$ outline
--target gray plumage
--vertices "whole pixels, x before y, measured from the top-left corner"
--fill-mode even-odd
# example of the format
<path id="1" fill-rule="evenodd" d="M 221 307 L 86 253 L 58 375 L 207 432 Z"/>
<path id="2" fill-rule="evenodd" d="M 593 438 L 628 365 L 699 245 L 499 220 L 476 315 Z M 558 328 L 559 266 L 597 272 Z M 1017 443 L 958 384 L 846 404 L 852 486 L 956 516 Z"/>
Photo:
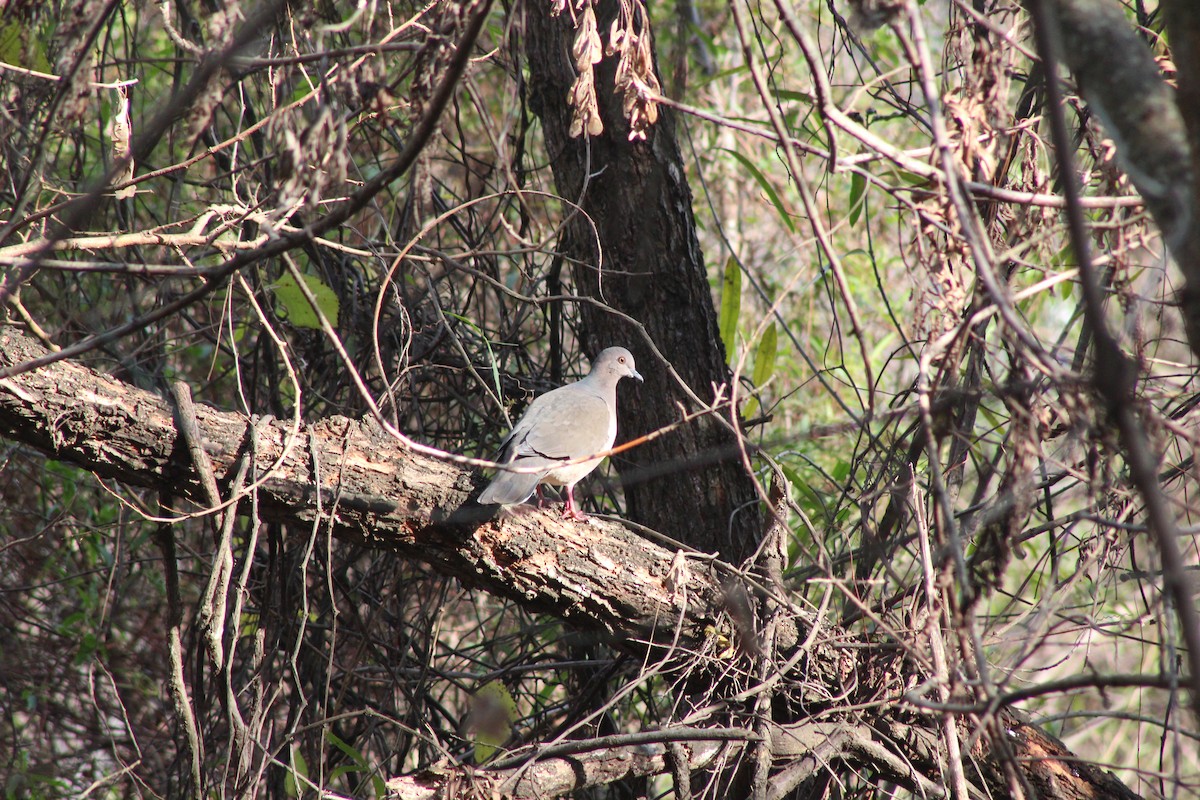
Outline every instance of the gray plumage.
<path id="1" fill-rule="evenodd" d="M 616 437 L 616 386 L 623 377 L 631 377 L 642 382 L 642 376 L 637 372 L 632 354 L 624 347 L 609 347 L 596 357 L 587 376 L 579 381 L 554 390 L 535 398 L 503 443 L 499 460 L 501 464 L 531 471 L 514 472 L 502 468 L 479 497 L 480 504 L 515 504 L 527 500 L 541 484 L 565 486 L 567 498 L 563 516 L 574 519 L 586 518 L 575 506 L 573 491 L 574 485 L 597 467 L 602 457 L 573 464 L 568 462 L 610 450 Z"/>

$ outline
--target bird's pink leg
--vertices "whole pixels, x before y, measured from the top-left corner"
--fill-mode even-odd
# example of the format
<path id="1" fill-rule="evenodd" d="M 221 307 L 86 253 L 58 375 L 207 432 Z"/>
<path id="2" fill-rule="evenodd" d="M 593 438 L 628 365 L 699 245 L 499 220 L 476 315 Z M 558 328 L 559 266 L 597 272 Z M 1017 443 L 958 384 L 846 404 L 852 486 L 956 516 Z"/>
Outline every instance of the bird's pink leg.
<path id="1" fill-rule="evenodd" d="M 568 486 L 566 491 L 567 497 L 563 515 L 563 519 L 569 519 L 577 521 L 584 521 L 588 519 L 587 515 L 576 507 L 573 497 L 573 486 Z"/>

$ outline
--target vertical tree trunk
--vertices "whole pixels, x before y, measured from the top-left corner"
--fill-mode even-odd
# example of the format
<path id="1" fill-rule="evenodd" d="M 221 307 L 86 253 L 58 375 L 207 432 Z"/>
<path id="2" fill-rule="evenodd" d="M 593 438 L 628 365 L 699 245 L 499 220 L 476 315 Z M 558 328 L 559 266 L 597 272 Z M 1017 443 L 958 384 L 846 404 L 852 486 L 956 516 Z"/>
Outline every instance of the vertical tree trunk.
<path id="1" fill-rule="evenodd" d="M 642 322 L 658 349 L 699 397 L 711 400 L 712 386 L 727 382 L 729 377 L 683 169 L 670 114 L 663 114 L 643 141 L 629 141 L 621 96 L 612 90 L 616 59 L 609 56 L 596 66 L 596 91 L 605 132 L 593 137 L 569 135 L 572 110 L 566 100 L 575 75 L 570 51 L 574 35 L 568 11 L 555 19 L 546 0 L 529 0 L 525 8 L 530 106 L 542 122 L 546 146 L 560 196 L 580 204 L 588 218 L 577 214 L 570 224 L 562 248 L 576 263 L 573 276 L 577 291 Z M 735 563 L 754 551 L 761 532 L 760 514 L 752 479 L 743 468 L 736 438 L 719 420 L 705 418 L 617 458 L 631 518 L 706 551 L 717 551 Z M 593 354 L 609 344 L 624 343 L 633 351 L 647 380 L 634 401 L 622 404 L 619 422 L 624 438 L 650 432 L 679 419 L 679 403 L 692 407 L 663 364 L 658 363 L 630 323 L 602 308 L 584 304 L 582 310 L 584 344 Z M 596 4 L 598 29 L 605 40 L 617 3 L 604 0 Z"/>

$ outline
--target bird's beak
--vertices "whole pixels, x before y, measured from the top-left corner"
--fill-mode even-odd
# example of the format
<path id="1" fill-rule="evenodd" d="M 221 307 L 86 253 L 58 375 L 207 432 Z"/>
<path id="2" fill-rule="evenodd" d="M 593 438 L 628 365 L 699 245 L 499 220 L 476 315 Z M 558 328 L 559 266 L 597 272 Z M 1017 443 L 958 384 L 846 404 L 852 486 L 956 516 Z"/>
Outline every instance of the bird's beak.
<path id="1" fill-rule="evenodd" d="M 643 376 L 635 370 L 631 370 L 630 377 L 634 378 L 640 382 L 644 382 Z"/>

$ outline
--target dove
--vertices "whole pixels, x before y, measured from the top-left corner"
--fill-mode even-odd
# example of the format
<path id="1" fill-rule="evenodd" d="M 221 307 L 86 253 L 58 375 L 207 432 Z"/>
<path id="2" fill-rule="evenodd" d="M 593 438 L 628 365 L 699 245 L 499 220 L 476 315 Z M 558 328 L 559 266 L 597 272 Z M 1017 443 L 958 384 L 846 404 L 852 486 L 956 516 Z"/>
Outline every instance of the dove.
<path id="1" fill-rule="evenodd" d="M 562 517 L 574 520 L 588 519 L 576 506 L 573 494 L 575 485 L 598 466 L 602 458 L 587 458 L 611 449 L 617 432 L 616 388 L 621 378 L 630 377 L 642 382 L 631 353 L 623 347 L 609 347 L 597 355 L 586 378 L 540 395 L 534 400 L 501 445 L 500 470 L 477 499 L 480 504 L 508 505 L 524 502 L 543 484 L 566 487 L 566 503 Z"/>

